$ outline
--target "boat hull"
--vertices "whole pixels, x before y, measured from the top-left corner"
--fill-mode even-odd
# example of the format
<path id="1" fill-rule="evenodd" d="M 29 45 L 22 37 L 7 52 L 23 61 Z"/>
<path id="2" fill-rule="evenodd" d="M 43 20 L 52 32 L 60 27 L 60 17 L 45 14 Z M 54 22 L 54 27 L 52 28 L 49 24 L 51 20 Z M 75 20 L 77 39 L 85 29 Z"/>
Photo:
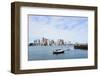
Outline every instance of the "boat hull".
<path id="1" fill-rule="evenodd" d="M 63 51 L 59 52 L 53 52 L 53 54 L 60 54 L 65 52 Z"/>

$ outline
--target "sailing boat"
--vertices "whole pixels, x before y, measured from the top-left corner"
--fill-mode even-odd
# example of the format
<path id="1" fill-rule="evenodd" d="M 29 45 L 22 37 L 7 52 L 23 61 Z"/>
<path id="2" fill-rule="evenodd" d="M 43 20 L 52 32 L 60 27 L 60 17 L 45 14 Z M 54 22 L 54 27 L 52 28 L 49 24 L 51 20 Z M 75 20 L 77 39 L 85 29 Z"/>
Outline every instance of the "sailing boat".
<path id="1" fill-rule="evenodd" d="M 67 51 L 70 51 L 71 50 L 70 46 L 72 45 L 70 40 L 67 45 L 69 45 L 67 47 Z"/>

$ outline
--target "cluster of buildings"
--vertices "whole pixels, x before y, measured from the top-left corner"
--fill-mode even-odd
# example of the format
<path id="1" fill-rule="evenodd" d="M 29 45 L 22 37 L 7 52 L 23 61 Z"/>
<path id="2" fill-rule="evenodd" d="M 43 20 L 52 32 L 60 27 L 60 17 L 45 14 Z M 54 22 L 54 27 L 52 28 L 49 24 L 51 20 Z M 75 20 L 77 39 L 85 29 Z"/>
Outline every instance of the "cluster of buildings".
<path id="1" fill-rule="evenodd" d="M 40 45 L 42 46 L 46 46 L 59 45 L 65 45 L 66 43 L 66 41 L 65 43 L 63 39 L 59 39 L 56 41 L 45 38 L 40 39 L 42 40 L 38 39 L 33 41 L 33 45 L 36 46 Z"/>

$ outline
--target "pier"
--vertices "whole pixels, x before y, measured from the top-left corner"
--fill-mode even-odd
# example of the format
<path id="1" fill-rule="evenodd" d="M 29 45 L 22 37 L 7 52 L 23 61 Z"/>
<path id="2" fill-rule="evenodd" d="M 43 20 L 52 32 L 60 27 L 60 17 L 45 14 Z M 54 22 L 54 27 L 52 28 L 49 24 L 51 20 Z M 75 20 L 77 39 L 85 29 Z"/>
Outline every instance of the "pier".
<path id="1" fill-rule="evenodd" d="M 86 44 L 75 44 L 74 47 L 74 49 L 81 49 L 88 50 L 88 45 Z"/>

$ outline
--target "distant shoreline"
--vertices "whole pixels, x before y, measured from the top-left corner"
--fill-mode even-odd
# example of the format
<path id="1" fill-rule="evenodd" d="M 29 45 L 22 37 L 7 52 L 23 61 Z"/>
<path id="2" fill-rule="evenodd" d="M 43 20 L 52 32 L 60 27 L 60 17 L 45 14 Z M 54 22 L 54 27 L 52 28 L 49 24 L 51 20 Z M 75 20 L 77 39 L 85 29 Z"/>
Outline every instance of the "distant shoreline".
<path id="1" fill-rule="evenodd" d="M 59 46 L 65 46 L 67 45 L 70 46 L 68 45 L 73 46 L 74 49 L 77 49 L 88 50 L 88 45 L 86 44 L 67 44 L 65 45 L 52 45 L 53 47 L 57 46 L 61 47 Z M 31 43 L 27 46 L 42 46 L 47 47 L 51 45 L 43 46 L 45 45 L 34 45 Z"/>

